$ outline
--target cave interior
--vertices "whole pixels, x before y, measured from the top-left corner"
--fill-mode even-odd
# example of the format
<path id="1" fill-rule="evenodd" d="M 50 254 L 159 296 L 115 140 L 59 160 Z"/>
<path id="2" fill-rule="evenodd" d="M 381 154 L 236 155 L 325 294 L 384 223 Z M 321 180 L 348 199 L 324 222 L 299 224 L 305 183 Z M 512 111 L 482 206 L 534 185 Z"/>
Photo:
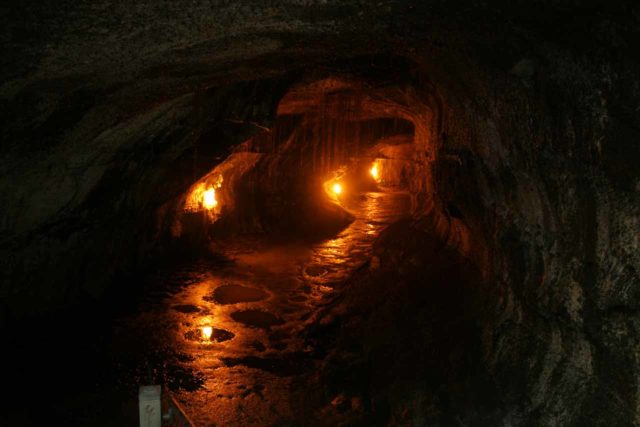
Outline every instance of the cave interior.
<path id="1" fill-rule="evenodd" d="M 370 9 L 362 2 L 220 2 L 210 10 L 195 4 L 160 8 L 144 1 L 136 11 L 101 0 L 95 6 L 18 4 L 7 13 L 4 35 L 9 60 L 3 62 L 1 96 L 3 132 L 0 162 L 0 322 L 7 373 L 0 421 L 9 425 L 138 425 L 139 386 L 161 385 L 164 401 L 193 425 L 258 426 L 339 425 L 465 426 L 640 425 L 640 69 L 631 41 L 640 29 L 640 12 L 632 3 L 597 7 L 540 0 L 526 6 L 497 1 L 464 3 L 383 1 Z"/>

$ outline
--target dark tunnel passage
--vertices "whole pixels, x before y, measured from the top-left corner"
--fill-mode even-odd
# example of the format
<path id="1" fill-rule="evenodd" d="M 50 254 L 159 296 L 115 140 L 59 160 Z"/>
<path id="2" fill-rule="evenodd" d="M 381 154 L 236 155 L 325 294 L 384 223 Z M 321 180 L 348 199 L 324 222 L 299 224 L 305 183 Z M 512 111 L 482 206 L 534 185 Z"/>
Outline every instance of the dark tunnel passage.
<path id="1" fill-rule="evenodd" d="M 199 426 L 372 426 L 527 426 L 640 425 L 640 235 L 639 68 L 631 42 L 640 27 L 637 7 L 625 4 L 596 7 L 539 0 L 528 6 L 502 2 L 381 1 L 374 6 L 354 1 L 219 2 L 208 6 L 140 3 L 136 10 L 101 0 L 94 5 L 15 4 L 2 31 L 8 54 L 1 71 L 2 146 L 0 163 L 0 320 L 7 395 L 0 407 L 1 425 L 138 425 L 138 392 L 141 385 L 161 385 L 163 397 Z"/>
<path id="2" fill-rule="evenodd" d="M 171 269 L 152 275 L 154 289 L 141 300 L 154 308 L 119 319 L 114 353 L 128 355 L 117 364 L 126 368 L 115 376 L 139 380 L 146 368 L 156 374 L 149 382 L 167 384 L 196 424 L 271 424 L 305 419 L 305 412 L 325 411 L 324 423 L 374 423 L 378 419 L 391 417 L 392 395 L 375 391 L 404 387 L 405 381 L 432 394 L 462 393 L 475 406 L 491 401 L 492 388 L 478 365 L 480 336 L 475 324 L 478 314 L 471 301 L 481 285 L 480 269 L 435 232 L 436 215 L 427 208 L 435 203 L 425 189 L 431 188 L 429 158 L 435 150 L 431 139 L 437 110 L 409 84 L 367 82 L 345 77 L 305 78 L 292 86 L 279 101 L 274 126 L 233 147 L 230 155 L 173 201 L 162 207 L 157 231 L 169 249 L 209 254 L 218 260 L 181 263 L 177 279 Z M 339 323 L 347 311 L 351 323 L 364 322 L 375 330 L 373 336 Z M 310 380 L 324 396 L 304 393 Z M 149 362 L 144 356 L 152 348 L 161 356 Z M 429 380 L 413 382 L 415 374 Z M 405 309 L 411 316 L 399 315 Z"/>
<path id="3" fill-rule="evenodd" d="M 322 410 L 325 423 L 369 423 L 392 418 L 396 387 L 402 396 L 405 386 L 432 396 L 452 394 L 467 401 L 451 405 L 490 404 L 495 391 L 479 363 L 479 311 L 473 306 L 483 282 L 482 272 L 471 255 L 469 231 L 456 223 L 461 215 L 434 198 L 432 160 L 437 154 L 438 116 L 442 114 L 437 93 L 408 72 L 416 67 L 401 59 L 398 66 L 385 67 L 384 80 L 360 64 L 338 75 L 305 74 L 287 87 L 275 107 L 275 121 L 245 140 L 234 132 L 230 135 L 238 142 L 208 163 L 216 165 L 193 180 L 195 165 L 209 154 L 198 150 L 218 135 L 209 129 L 185 156 L 193 164 L 177 172 L 184 183 L 183 191 L 155 208 L 145 228 L 156 254 L 149 268 L 118 276 L 105 297 L 114 307 L 88 353 L 99 351 L 103 360 L 96 368 L 106 371 L 117 392 L 106 397 L 118 401 L 144 383 L 165 385 L 197 425 L 266 425 L 303 420 L 307 414 Z M 118 190 L 129 184 L 119 172 L 107 174 L 85 202 L 92 211 L 107 210 Z M 78 339 L 78 335 L 91 334 L 92 325 L 60 325 L 54 341 Z M 152 182 L 153 192 L 161 192 L 167 182 L 161 179 Z M 63 353 L 63 364 L 78 364 L 77 358 Z M 376 333 L 362 333 L 358 325 L 365 321 Z M 37 370 L 21 379 L 52 376 Z M 310 381 L 321 395 L 304 392 Z M 73 414 L 71 422 L 91 422 Z M 71 389 L 87 385 L 70 381 Z M 213 102 L 205 92 L 200 102 Z M 124 409 L 120 416 L 135 414 Z M 50 381 L 62 381 L 54 374 Z"/>

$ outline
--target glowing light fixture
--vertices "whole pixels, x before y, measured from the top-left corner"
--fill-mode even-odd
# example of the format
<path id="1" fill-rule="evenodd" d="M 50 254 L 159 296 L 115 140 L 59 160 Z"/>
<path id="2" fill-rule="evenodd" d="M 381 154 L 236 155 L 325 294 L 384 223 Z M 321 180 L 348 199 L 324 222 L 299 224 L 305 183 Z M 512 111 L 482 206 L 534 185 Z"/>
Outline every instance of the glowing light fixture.
<path id="1" fill-rule="evenodd" d="M 339 183 L 337 182 L 333 184 L 332 189 L 333 193 L 337 196 L 341 194 L 343 189 L 342 190 L 342 185 Z"/>
<path id="2" fill-rule="evenodd" d="M 372 177 L 373 177 L 375 181 L 379 181 L 380 176 L 380 172 L 379 167 L 377 162 L 374 162 L 370 170 L 370 173 Z"/>
<path id="3" fill-rule="evenodd" d="M 217 199 L 216 201 L 215 189 L 212 187 L 208 188 L 203 194 L 203 204 L 205 208 L 210 210 L 211 209 L 215 208 L 218 204 Z"/>
<path id="4" fill-rule="evenodd" d="M 210 326 L 204 326 L 201 328 L 202 336 L 203 340 L 210 340 L 213 332 L 213 328 Z"/>

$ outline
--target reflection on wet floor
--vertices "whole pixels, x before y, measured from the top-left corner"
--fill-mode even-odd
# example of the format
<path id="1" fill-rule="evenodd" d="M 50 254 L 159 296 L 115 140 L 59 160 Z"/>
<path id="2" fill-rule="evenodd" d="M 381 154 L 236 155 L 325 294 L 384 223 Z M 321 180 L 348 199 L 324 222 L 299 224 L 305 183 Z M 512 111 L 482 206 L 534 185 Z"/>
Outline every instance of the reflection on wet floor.
<path id="1" fill-rule="evenodd" d="M 263 242 L 250 241 L 221 244 L 224 255 L 234 262 L 214 270 L 198 264 L 163 279 L 175 285 L 173 292 L 148 296 L 147 310 L 123 321 L 122 330 L 130 334 L 133 341 L 136 336 L 153 337 L 143 342 L 158 349 L 147 349 L 151 353 L 175 355 L 162 362 L 169 365 L 166 382 L 178 390 L 173 393 L 197 425 L 223 425 L 227 426 L 270 425 L 291 419 L 288 392 L 292 377 L 310 368 L 312 361 L 307 355 L 311 352 L 297 336 L 318 308 L 327 302 L 329 297 L 339 292 L 341 283 L 356 269 L 364 264 L 370 256 L 372 242 L 382 229 L 408 212 L 409 207 L 408 194 L 389 192 L 370 192 L 348 202 L 346 206 L 356 217 L 353 223 L 334 238 L 318 243 L 269 245 Z M 187 376 L 190 380 L 181 380 L 178 376 Z"/>

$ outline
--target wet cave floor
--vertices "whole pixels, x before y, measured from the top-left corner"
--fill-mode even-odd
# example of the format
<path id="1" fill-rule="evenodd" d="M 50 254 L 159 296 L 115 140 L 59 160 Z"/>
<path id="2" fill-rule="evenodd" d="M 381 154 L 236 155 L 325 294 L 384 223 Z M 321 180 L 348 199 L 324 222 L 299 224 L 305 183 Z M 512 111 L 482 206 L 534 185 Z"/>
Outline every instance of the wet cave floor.
<path id="1" fill-rule="evenodd" d="M 122 386 L 134 388 L 135 383 L 155 382 L 166 385 L 196 424 L 233 426 L 264 425 L 292 422 L 294 417 L 289 396 L 292 380 L 314 368 L 313 348 L 305 345 L 301 332 L 315 321 L 314 315 L 340 293 L 347 278 L 370 260 L 373 241 L 386 226 L 409 214 L 409 195 L 401 192 L 383 191 L 363 193 L 345 200 L 343 204 L 356 218 L 351 224 L 330 240 L 311 242 L 270 243 L 255 237 L 214 242 L 214 249 L 225 262 L 194 262 L 169 271 L 160 271 L 144 279 L 151 284 L 134 313 L 117 319 L 112 334 L 112 359 Z M 204 327 L 209 327 L 210 338 L 203 336 Z"/>

